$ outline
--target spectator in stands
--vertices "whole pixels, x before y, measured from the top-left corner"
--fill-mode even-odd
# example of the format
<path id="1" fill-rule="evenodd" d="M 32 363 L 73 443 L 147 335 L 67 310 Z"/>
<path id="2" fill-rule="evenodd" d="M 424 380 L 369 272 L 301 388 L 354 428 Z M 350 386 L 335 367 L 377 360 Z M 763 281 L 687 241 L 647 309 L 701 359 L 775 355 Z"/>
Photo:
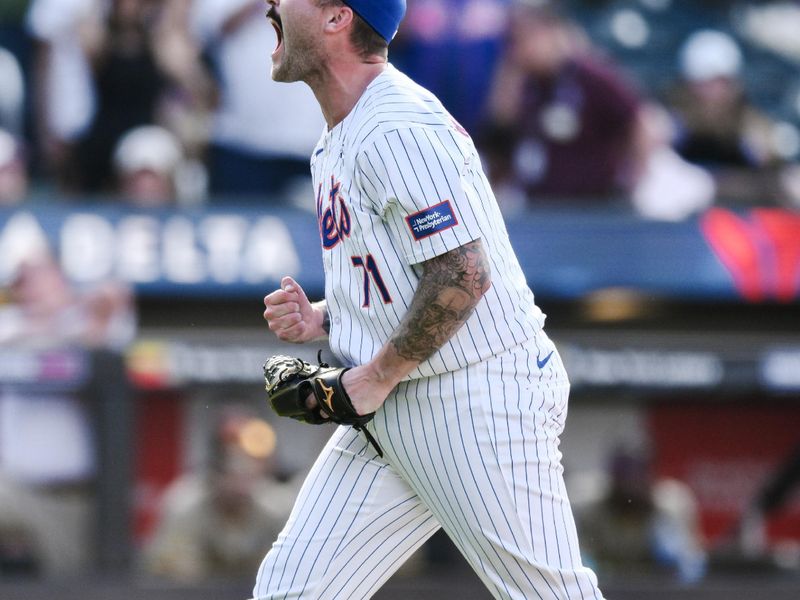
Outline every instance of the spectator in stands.
<path id="1" fill-rule="evenodd" d="M 0 308 L 0 345 L 17 345 L 29 347 L 54 347 L 76 344 L 97 348 L 124 349 L 132 340 L 135 333 L 135 320 L 131 295 L 127 287 L 110 282 L 85 290 L 78 289 L 69 282 L 54 255 L 48 249 L 33 249 L 18 267 L 8 287 L 9 302 Z"/>
<path id="2" fill-rule="evenodd" d="M 507 23 L 508 8 L 513 0 L 408 0 L 407 14 L 397 36 L 392 44 L 391 61 L 414 80 L 435 93 L 459 123 L 471 133 L 476 133 L 485 113 L 487 94 L 486 75 L 493 72 L 502 49 Z"/>
<path id="3" fill-rule="evenodd" d="M 162 6 L 158 21 L 158 55 L 166 70 L 170 73 L 175 85 L 160 108 L 159 122 L 178 137 L 189 161 L 204 161 L 208 146 L 211 117 L 217 102 L 216 84 L 191 28 L 192 15 L 198 0 L 171 0 Z M 207 172 L 202 177 L 207 180 Z"/>
<path id="4" fill-rule="evenodd" d="M 153 574 L 183 581 L 247 576 L 257 569 L 265 551 L 273 543 L 287 518 L 297 489 L 295 484 L 279 483 L 273 475 L 274 465 L 275 433 L 268 424 L 240 407 L 223 411 L 211 437 L 209 465 L 206 474 L 187 474 L 173 483 L 164 496 L 161 519 L 152 540 L 145 549 L 145 568 Z"/>
<path id="5" fill-rule="evenodd" d="M 26 198 L 28 190 L 28 174 L 23 150 L 18 140 L 8 132 L 0 129 L 0 206 L 8 206 L 18 204 Z"/>
<path id="6" fill-rule="evenodd" d="M 210 191 L 218 198 L 252 198 L 259 201 L 278 198 L 293 191 L 299 181 L 306 197 L 310 190 L 305 185 L 309 180 L 309 157 L 324 128 L 322 114 L 310 90 L 303 84 L 276 84 L 269 76 L 269 66 L 264 66 L 264 57 L 269 57 L 277 43 L 275 32 L 264 17 L 264 0 L 196 0 L 192 15 L 193 31 L 212 63 L 219 87 L 219 103 L 213 119 L 209 157 Z"/>
<path id="7" fill-rule="evenodd" d="M 490 96 L 489 117 L 482 147 L 488 160 L 490 175 L 503 195 L 509 189 L 522 191 L 530 204 L 544 200 L 564 200 L 598 202 L 630 189 L 632 174 L 637 173 L 636 141 L 640 124 L 640 98 L 613 66 L 599 59 L 586 44 L 585 37 L 551 2 L 519 2 L 512 12 L 508 48 L 499 66 Z"/>
<path id="8" fill-rule="evenodd" d="M 46 373 L 51 371 L 49 366 L 27 374 L 30 385 L 0 385 L 0 410 L 3 426 L 0 436 L 0 554 L 1 568 L 45 575 L 76 572 L 89 564 L 92 525 L 90 480 L 96 467 L 91 414 L 86 403 L 71 391 L 61 389 Z M 0 306 L 0 348 L 7 362 L 10 356 L 25 363 L 55 366 L 55 374 L 72 361 L 79 365 L 82 357 L 67 350 L 72 347 L 115 351 L 119 352 L 131 342 L 135 334 L 133 304 L 127 288 L 109 282 L 90 289 L 79 289 L 67 280 L 56 258 L 45 248 L 36 246 L 29 251 L 11 278 Z M 56 361 L 39 362 L 40 353 L 53 356 Z"/>
<path id="9" fill-rule="evenodd" d="M 677 134 L 673 145 L 684 159 L 711 170 L 715 178 L 719 197 L 724 201 L 752 203 L 769 203 L 781 197 L 779 170 L 783 161 L 776 140 L 776 125 L 768 116 L 752 105 L 746 96 L 741 80 L 743 61 L 741 50 L 735 40 L 724 32 L 713 30 L 700 30 L 690 35 L 681 48 L 679 55 L 681 80 L 670 94 L 670 103 L 677 125 Z"/>
<path id="10" fill-rule="evenodd" d="M 679 221 L 708 208 L 714 203 L 716 192 L 715 181 L 708 171 L 683 159 L 671 146 L 674 135 L 674 128 L 667 109 L 649 101 L 641 110 L 641 123 L 637 154 L 641 159 L 638 164 L 639 171 L 633 177 L 634 184 L 630 196 L 633 207 L 640 216 L 650 219 Z"/>
<path id="11" fill-rule="evenodd" d="M 691 35 L 680 49 L 680 64 L 683 80 L 681 88 L 676 91 L 674 107 L 680 129 L 675 144 L 681 155 L 695 163 L 715 166 L 758 167 L 771 158 L 768 146 L 768 124 L 748 105 L 739 78 L 742 67 L 742 55 L 737 43 L 728 35 L 720 31 L 704 30 Z"/>
<path id="12" fill-rule="evenodd" d="M 111 0 L 104 22 L 97 28 L 89 51 L 97 96 L 97 112 L 87 133 L 80 140 L 75 159 L 76 190 L 85 193 L 110 192 L 114 186 L 112 157 L 115 146 L 124 134 L 135 127 L 159 123 L 166 118 L 164 111 L 169 99 L 184 98 L 187 105 L 200 107 L 206 100 L 202 95 L 207 92 L 201 80 L 203 73 L 197 64 L 197 56 L 188 40 L 188 32 L 180 29 L 174 8 L 179 2 L 162 3 L 155 0 Z"/>
<path id="13" fill-rule="evenodd" d="M 86 133 L 95 111 L 95 99 L 91 70 L 86 49 L 92 45 L 101 11 L 99 0 L 31 0 L 28 16 L 28 28 L 36 43 L 33 86 L 35 111 L 36 148 L 45 172 L 56 179 L 63 186 L 68 186 L 76 141 Z"/>
<path id="14" fill-rule="evenodd" d="M 639 448 L 618 447 L 613 453 L 609 462 L 607 489 L 576 510 L 583 551 L 599 577 L 615 577 L 668 572 L 684 583 L 696 582 L 704 576 L 706 559 L 702 548 L 696 500 L 689 487 L 679 481 L 671 479 L 655 479 L 649 457 Z"/>
<path id="15" fill-rule="evenodd" d="M 114 154 L 114 165 L 118 180 L 118 191 L 125 201 L 140 207 L 171 205 L 177 199 L 176 180 L 183 158 L 183 151 L 177 138 L 166 129 L 153 125 L 137 127 L 123 136 L 116 147 Z"/>

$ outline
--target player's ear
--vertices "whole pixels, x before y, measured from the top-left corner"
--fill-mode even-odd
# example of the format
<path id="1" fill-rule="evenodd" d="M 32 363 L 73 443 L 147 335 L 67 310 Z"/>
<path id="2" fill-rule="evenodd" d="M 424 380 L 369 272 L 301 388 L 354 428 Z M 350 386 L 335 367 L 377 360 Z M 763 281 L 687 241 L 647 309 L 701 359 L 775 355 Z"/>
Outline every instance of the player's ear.
<path id="1" fill-rule="evenodd" d="M 351 8 L 345 5 L 331 5 L 327 17 L 324 30 L 329 33 L 337 33 L 344 30 L 353 22 L 354 14 Z"/>

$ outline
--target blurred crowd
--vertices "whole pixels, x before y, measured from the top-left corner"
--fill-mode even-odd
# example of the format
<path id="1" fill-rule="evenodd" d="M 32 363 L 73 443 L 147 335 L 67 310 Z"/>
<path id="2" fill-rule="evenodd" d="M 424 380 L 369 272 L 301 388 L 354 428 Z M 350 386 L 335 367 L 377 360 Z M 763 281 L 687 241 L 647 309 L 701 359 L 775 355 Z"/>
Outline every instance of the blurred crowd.
<path id="1" fill-rule="evenodd" d="M 0 391 L 0 575 L 47 575 L 80 572 L 91 559 L 93 527 L 93 484 L 98 465 L 96 418 L 98 410 L 87 394 L 76 392 L 76 385 L 91 363 L 91 352 L 121 353 L 136 336 L 136 317 L 132 292 L 127 286 L 108 281 L 89 287 L 76 285 L 67 278 L 54 254 L 45 246 L 29 247 L 0 295 L 0 364 L 4 365 Z"/>
<path id="2" fill-rule="evenodd" d="M 392 47 L 390 60 L 436 94 L 477 142 L 502 205 L 507 212 L 545 203 L 631 207 L 644 217 L 678 220 L 715 204 L 800 206 L 800 54 L 793 31 L 800 27 L 800 8 L 796 4 L 667 0 L 408 0 L 408 14 Z M 324 125 L 312 93 L 302 84 L 280 85 L 269 80 L 269 56 L 276 42 L 261 0 L 5 0 L 0 15 L 0 201 L 11 205 L 35 198 L 122 200 L 140 206 L 207 203 L 300 201 L 307 196 L 308 156 Z"/>
<path id="3" fill-rule="evenodd" d="M 51 198 L 117 198 L 142 207 L 201 202 L 211 195 L 218 201 L 229 197 L 282 198 L 298 178 L 307 178 L 308 153 L 322 130 L 322 117 L 310 92 L 302 85 L 277 86 L 269 79 L 269 56 L 276 42 L 274 31 L 265 18 L 265 3 L 260 0 L 30 0 L 3 11 L 0 47 L 10 46 L 0 54 L 0 104 L 4 132 L 0 138 L 0 196 L 7 205 L 26 200 L 31 184 L 41 184 Z"/>

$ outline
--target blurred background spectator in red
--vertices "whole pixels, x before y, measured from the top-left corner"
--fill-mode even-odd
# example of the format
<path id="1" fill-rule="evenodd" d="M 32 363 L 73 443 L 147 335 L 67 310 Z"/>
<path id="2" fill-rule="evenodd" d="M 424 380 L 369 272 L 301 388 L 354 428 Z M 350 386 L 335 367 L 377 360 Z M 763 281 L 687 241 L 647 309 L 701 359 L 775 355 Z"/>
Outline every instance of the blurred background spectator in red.
<path id="1" fill-rule="evenodd" d="M 310 192 L 309 157 L 324 128 L 322 114 L 310 90 L 303 83 L 279 84 L 271 80 L 269 58 L 277 43 L 276 34 L 264 15 L 266 6 L 262 0 L 195 0 L 191 14 L 192 30 L 211 67 L 217 83 L 219 100 L 213 118 L 208 158 L 211 191 L 216 201 L 249 198 L 253 200 L 279 202 L 300 188 L 305 199 Z"/>
<path id="2" fill-rule="evenodd" d="M 204 470 L 189 473 L 174 481 L 164 494 L 159 525 L 145 551 L 145 569 L 152 574 L 186 582 L 250 576 L 257 569 L 265 553 L 276 539 L 288 516 L 297 487 L 296 483 L 283 483 L 277 480 L 274 454 L 276 441 L 275 433 L 270 425 L 245 408 L 228 406 L 221 411 L 210 437 L 208 463 Z"/>
<path id="3" fill-rule="evenodd" d="M 549 200 L 603 202 L 630 189 L 632 176 L 636 171 L 641 99 L 615 66 L 600 58 L 577 26 L 551 2 L 518 2 L 512 12 L 508 46 L 496 73 L 490 97 L 488 118 L 482 146 L 488 161 L 489 171 L 502 197 L 510 190 L 523 193 L 529 204 Z"/>
<path id="4" fill-rule="evenodd" d="M 390 61 L 417 82 L 434 92 L 451 114 L 471 133 L 476 133 L 484 115 L 488 88 L 486 81 L 487 75 L 493 72 L 502 49 L 511 0 L 408 0 L 406 17 L 391 47 Z"/>

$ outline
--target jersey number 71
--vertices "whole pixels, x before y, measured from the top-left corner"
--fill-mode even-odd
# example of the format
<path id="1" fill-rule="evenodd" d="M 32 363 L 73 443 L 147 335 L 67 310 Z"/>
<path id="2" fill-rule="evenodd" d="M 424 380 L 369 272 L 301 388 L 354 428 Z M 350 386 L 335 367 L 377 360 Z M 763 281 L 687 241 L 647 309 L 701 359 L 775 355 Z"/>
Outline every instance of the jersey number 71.
<path id="1" fill-rule="evenodd" d="M 370 278 L 373 280 L 381 296 L 382 300 L 385 304 L 391 303 L 392 299 L 380 273 L 377 265 L 372 255 L 367 254 L 365 259 L 360 256 L 351 256 L 352 264 L 356 267 L 364 269 L 363 288 L 363 295 L 364 299 L 362 305 L 363 308 L 370 306 Z"/>

